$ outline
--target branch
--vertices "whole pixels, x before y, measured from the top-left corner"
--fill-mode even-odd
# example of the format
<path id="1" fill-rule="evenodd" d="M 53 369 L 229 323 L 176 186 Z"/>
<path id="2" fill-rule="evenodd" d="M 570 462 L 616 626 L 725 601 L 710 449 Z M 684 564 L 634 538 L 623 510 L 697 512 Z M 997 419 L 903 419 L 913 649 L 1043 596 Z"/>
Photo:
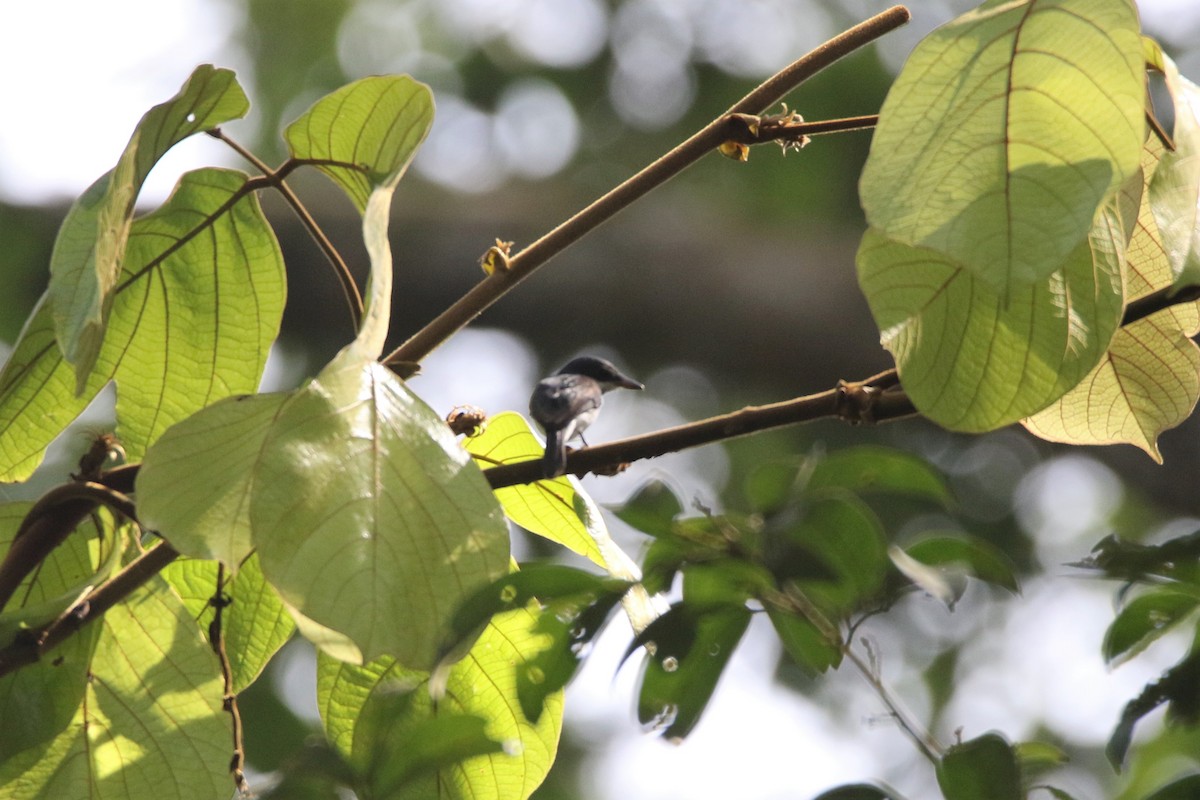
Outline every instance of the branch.
<path id="1" fill-rule="evenodd" d="M 164 541 L 131 562 L 115 576 L 66 611 L 46 627 L 20 635 L 17 639 L 0 649 L 0 678 L 23 666 L 38 662 L 43 656 L 87 624 L 101 618 L 106 611 L 129 596 L 132 592 L 155 576 L 180 554 Z"/>
<path id="2" fill-rule="evenodd" d="M 914 416 L 917 412 L 899 385 L 896 370 L 888 370 L 865 380 L 852 383 L 841 381 L 837 387 L 818 393 L 764 406 L 749 407 L 723 415 L 598 446 L 570 452 L 567 459 L 567 472 L 574 474 L 611 470 L 614 466 L 750 434 L 767 429 L 828 418 L 840 419 L 850 424 L 874 424 Z M 539 459 L 489 468 L 484 473 L 493 489 L 543 480 Z"/>
<path id="3" fill-rule="evenodd" d="M 761 114 L 810 77 L 843 57 L 907 22 L 911 16 L 906 8 L 896 5 L 828 41 L 767 80 L 718 118 L 672 150 L 531 244 L 508 261 L 507 268 L 496 270 L 386 357 L 384 363 L 398 366 L 416 364 L 458 330 L 464 327 L 549 260 L 656 187 L 678 174 L 730 138 L 732 115 Z"/>
<path id="4" fill-rule="evenodd" d="M 9 549 L 0 565 L 0 611 L 6 606 L 24 579 L 99 505 L 108 506 L 116 512 L 136 521 L 134 502 L 126 495 L 103 484 L 91 481 L 80 481 L 60 485 L 50 490 L 33 505 L 21 523 Z"/>

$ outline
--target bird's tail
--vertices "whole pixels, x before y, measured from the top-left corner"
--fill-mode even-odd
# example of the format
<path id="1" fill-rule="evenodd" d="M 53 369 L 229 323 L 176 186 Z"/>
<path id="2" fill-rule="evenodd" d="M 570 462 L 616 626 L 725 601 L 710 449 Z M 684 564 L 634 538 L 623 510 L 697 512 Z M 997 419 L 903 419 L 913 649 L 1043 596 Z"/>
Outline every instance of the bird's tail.
<path id="1" fill-rule="evenodd" d="M 545 478 L 553 478 L 564 474 L 566 467 L 566 458 L 567 454 L 566 441 L 561 430 L 547 432 L 545 452 L 542 462 L 543 474 Z"/>

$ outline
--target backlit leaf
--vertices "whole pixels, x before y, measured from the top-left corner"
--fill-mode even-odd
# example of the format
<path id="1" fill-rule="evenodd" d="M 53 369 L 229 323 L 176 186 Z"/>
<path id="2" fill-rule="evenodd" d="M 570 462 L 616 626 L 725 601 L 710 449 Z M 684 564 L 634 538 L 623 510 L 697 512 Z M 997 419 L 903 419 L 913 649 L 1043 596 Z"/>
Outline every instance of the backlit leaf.
<path id="1" fill-rule="evenodd" d="M 57 339 L 66 359 L 74 367 L 77 389 L 82 392 L 102 344 L 115 290 L 121 279 L 122 267 L 137 195 L 154 164 L 176 143 L 193 134 L 243 116 L 250 106 L 232 71 L 203 65 L 197 67 L 176 96 L 150 110 L 142 117 L 115 168 L 92 185 L 72 207 L 62 225 L 52 254 L 49 296 Z"/>
<path id="2" fill-rule="evenodd" d="M 1087 237 L 1098 207 L 1136 170 L 1144 135 L 1145 78 L 1137 12 L 1130 0 L 991 0 L 932 32 L 912 53 L 882 107 L 859 188 L 869 224 L 876 235 L 928 254 L 927 259 L 961 268 L 983 294 L 1025 305 L 1029 284 L 1041 285 L 1058 272 Z"/>

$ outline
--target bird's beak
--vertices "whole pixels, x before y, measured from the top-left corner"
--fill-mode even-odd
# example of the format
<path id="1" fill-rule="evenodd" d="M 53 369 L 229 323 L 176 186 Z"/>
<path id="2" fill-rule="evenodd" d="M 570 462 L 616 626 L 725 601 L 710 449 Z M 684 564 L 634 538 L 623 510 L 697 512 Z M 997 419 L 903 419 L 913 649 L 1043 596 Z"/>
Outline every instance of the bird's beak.
<path id="1" fill-rule="evenodd" d="M 645 389 L 643 384 L 626 376 L 622 375 L 621 374 L 615 383 L 616 386 L 623 388 L 634 390 L 641 390 Z"/>

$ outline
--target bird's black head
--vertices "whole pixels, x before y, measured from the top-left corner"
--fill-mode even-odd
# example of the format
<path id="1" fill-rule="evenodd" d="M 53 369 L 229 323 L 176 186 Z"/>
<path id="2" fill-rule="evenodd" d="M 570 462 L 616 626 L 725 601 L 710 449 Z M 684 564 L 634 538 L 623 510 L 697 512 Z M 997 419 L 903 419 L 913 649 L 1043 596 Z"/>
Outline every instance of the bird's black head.
<path id="1" fill-rule="evenodd" d="M 602 386 L 605 390 L 618 387 L 639 390 L 644 388 L 643 384 L 621 373 L 612 363 L 605 359 L 591 356 L 580 356 L 570 361 L 558 371 L 557 375 L 580 375 L 593 379 Z"/>

